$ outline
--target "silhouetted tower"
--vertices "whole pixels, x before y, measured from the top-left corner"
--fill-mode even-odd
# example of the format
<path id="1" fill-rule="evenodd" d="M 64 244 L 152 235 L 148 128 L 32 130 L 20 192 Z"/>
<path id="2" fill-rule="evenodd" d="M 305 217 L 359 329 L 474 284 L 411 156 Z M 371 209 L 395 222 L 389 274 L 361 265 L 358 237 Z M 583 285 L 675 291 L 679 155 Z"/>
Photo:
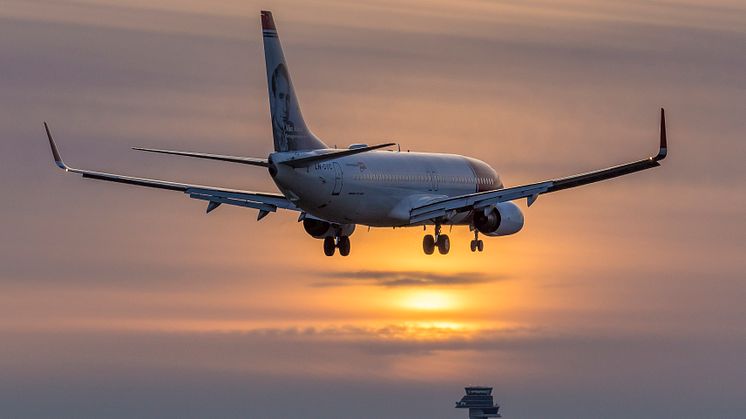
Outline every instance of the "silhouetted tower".
<path id="1" fill-rule="evenodd" d="M 469 419 L 499 418 L 502 416 L 498 413 L 500 406 L 493 402 L 492 387 L 471 386 L 465 388 L 466 394 L 460 401 L 456 402 L 456 408 L 469 408 Z"/>

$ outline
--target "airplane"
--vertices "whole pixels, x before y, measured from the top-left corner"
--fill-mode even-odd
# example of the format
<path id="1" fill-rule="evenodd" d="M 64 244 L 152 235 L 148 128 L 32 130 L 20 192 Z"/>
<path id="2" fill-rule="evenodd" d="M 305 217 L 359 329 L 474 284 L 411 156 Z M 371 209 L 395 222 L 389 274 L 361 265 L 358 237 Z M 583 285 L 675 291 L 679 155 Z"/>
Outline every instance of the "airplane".
<path id="1" fill-rule="evenodd" d="M 313 134 L 304 121 L 271 12 L 262 10 L 261 19 L 274 147 L 267 159 L 136 147 L 140 151 L 215 160 L 266 168 L 281 193 L 267 193 L 181 183 L 72 168 L 64 163 L 46 122 L 44 126 L 56 165 L 67 172 L 81 175 L 86 178 L 182 192 L 195 199 L 206 201 L 208 214 L 223 204 L 258 209 L 257 221 L 280 209 L 299 213 L 298 220 L 311 237 L 323 240 L 324 255 L 333 256 L 337 248 L 341 257 L 350 255 L 350 236 L 358 225 L 373 227 L 422 227 L 434 226 L 433 234 L 425 234 L 422 243 L 424 254 L 431 255 L 437 249 L 440 254 L 450 253 L 450 238 L 442 232 L 442 226 L 467 226 L 475 234 L 469 245 L 472 252 L 483 252 L 484 244 L 478 234 L 493 237 L 518 233 L 524 225 L 524 215 L 514 201 L 526 198 L 529 207 L 542 195 L 609 179 L 659 166 L 667 154 L 665 111 L 661 107 L 659 150 L 656 156 L 595 171 L 518 186 L 505 187 L 496 171 L 483 161 L 462 155 L 384 150 L 397 144 L 387 143 L 374 145 L 352 144 L 346 149 L 331 148 Z"/>

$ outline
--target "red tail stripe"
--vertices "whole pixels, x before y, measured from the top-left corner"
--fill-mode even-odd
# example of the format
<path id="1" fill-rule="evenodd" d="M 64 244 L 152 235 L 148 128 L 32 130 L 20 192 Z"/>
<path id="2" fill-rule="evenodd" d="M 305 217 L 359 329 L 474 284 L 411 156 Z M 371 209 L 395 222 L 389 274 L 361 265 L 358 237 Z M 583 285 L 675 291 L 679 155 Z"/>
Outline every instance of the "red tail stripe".
<path id="1" fill-rule="evenodd" d="M 276 30 L 275 24 L 272 15 L 272 13 L 268 11 L 262 11 L 261 13 L 262 29 L 265 30 Z"/>

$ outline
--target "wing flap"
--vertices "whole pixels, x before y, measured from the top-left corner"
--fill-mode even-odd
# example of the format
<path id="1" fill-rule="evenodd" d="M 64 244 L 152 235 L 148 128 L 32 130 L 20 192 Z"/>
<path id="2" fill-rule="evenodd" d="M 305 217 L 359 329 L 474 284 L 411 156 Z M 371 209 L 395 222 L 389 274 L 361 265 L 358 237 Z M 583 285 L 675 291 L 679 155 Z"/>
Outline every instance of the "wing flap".
<path id="1" fill-rule="evenodd" d="M 446 216 L 449 211 L 462 212 L 483 208 L 498 202 L 509 201 L 526 197 L 534 196 L 546 192 L 551 185 L 551 182 L 543 182 L 535 184 L 465 195 L 449 198 L 412 209 L 410 213 L 410 223 L 414 224 L 429 220 Z"/>

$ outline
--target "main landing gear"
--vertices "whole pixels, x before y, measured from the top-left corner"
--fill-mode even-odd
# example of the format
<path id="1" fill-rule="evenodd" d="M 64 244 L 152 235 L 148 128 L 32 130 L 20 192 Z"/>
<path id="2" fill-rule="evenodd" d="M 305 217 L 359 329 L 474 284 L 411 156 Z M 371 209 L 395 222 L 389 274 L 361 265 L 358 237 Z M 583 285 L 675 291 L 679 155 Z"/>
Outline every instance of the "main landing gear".
<path id="1" fill-rule="evenodd" d="M 473 252 L 477 251 L 482 252 L 484 248 L 484 244 L 483 241 L 478 238 L 478 234 L 479 234 L 478 230 L 474 229 L 474 233 L 475 237 L 470 243 L 470 248 L 472 252 Z"/>
<path id="2" fill-rule="evenodd" d="M 325 255 L 328 256 L 333 256 L 337 247 L 341 256 L 348 256 L 350 253 L 350 241 L 349 236 L 338 236 L 334 237 L 328 236 L 324 238 L 323 246 Z"/>
<path id="3" fill-rule="evenodd" d="M 437 247 L 440 254 L 448 254 L 450 247 L 450 240 L 448 236 L 444 234 L 440 234 L 441 228 L 440 224 L 436 224 L 435 229 L 435 236 L 429 234 L 424 236 L 423 243 L 423 249 L 425 254 L 429 255 L 433 254 L 436 247 Z"/>
<path id="4" fill-rule="evenodd" d="M 432 255 L 437 247 L 439 254 L 448 254 L 450 249 L 450 240 L 448 236 L 449 235 L 441 234 L 441 224 L 435 224 L 435 234 L 433 235 L 428 234 L 423 237 L 423 249 L 425 254 Z M 474 238 L 470 243 L 470 248 L 472 252 L 483 252 L 484 248 L 484 243 L 479 237 L 479 231 L 474 228 Z"/>

